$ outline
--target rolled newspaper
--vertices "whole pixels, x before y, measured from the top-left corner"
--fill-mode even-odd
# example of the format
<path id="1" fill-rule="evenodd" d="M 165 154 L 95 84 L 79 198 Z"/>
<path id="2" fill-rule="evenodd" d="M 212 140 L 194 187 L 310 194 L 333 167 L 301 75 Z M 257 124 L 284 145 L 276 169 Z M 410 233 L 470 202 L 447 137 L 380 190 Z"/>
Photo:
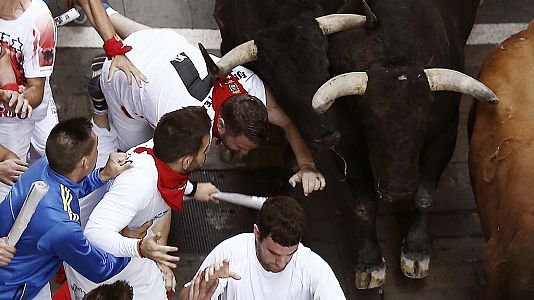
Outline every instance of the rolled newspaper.
<path id="1" fill-rule="evenodd" d="M 255 209 L 260 210 L 263 204 L 267 199 L 269 197 L 251 196 L 238 193 L 233 193 L 219 192 L 213 194 L 212 197 L 218 200 L 235 204 Z"/>
<path id="2" fill-rule="evenodd" d="M 42 181 L 35 181 L 31 186 L 29 192 L 17 217 L 6 239 L 6 243 L 12 246 L 15 246 L 31 219 L 40 201 L 48 191 L 49 189 L 48 185 Z"/>
<path id="3" fill-rule="evenodd" d="M 63 26 L 78 18 L 79 16 L 80 18 L 80 14 L 76 8 L 71 8 L 66 12 L 54 18 L 57 27 L 58 26 Z"/>

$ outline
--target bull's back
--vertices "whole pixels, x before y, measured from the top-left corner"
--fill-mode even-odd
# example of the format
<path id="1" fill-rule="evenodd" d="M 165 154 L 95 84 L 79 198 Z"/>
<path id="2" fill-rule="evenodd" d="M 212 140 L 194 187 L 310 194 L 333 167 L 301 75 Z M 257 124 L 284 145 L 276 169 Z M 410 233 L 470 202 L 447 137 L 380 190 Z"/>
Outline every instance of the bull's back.
<path id="1" fill-rule="evenodd" d="M 481 69 L 480 80 L 496 93 L 500 100 L 497 106 L 481 104 L 476 105 L 473 112 L 474 124 L 469 153 L 469 165 L 472 185 L 485 235 L 488 240 L 499 238 L 512 238 L 515 231 L 523 224 L 524 216 L 534 211 L 534 191 L 531 186 L 534 175 L 534 140 L 534 71 L 534 21 L 527 31 L 520 32 L 501 43 L 486 59 Z M 503 240 L 504 245 L 508 242 Z"/>

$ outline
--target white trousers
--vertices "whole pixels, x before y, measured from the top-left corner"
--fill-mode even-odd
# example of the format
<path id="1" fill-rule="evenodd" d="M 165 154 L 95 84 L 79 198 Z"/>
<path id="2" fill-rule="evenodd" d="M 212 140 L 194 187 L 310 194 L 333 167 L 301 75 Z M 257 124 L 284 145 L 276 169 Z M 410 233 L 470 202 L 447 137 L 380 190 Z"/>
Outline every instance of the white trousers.
<path id="1" fill-rule="evenodd" d="M 22 160 L 30 164 L 45 155 L 45 149 L 46 141 L 51 130 L 58 122 L 57 110 L 53 99 L 50 94 L 46 116 L 42 119 L 36 122 L 29 120 L 22 120 L 18 122 L 0 120 L 0 144 L 13 152 Z M 2 202 L 11 189 L 10 186 L 0 183 L 0 202 Z"/>

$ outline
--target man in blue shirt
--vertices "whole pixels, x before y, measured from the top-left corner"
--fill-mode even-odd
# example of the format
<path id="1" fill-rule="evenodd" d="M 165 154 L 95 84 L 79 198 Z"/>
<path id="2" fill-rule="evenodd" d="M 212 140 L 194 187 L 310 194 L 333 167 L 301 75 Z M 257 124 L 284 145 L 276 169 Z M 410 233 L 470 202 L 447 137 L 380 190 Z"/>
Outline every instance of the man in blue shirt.
<path id="1" fill-rule="evenodd" d="M 126 153 L 112 153 L 105 167 L 94 171 L 97 157 L 97 138 L 91 129 L 91 122 L 80 117 L 59 123 L 51 132 L 46 144 L 46 156 L 30 167 L 19 179 L 0 206 L 0 237 L 5 237 L 12 227 L 33 182 L 39 180 L 44 181 L 49 187 L 47 194 L 43 197 L 26 229 L 16 245 L 16 253 L 7 266 L 0 267 L 0 299 L 50 299 L 50 290 L 48 282 L 56 272 L 61 262 L 66 261 L 80 273 L 96 282 L 104 281 L 121 271 L 129 262 L 130 258 L 117 258 L 93 246 L 86 240 L 80 227 L 79 216 L 80 211 L 78 199 L 93 191 L 131 166 L 126 161 Z M 155 246 L 157 237 L 150 237 L 139 241 L 139 255 L 153 257 L 155 252 L 175 251 L 175 247 Z"/>

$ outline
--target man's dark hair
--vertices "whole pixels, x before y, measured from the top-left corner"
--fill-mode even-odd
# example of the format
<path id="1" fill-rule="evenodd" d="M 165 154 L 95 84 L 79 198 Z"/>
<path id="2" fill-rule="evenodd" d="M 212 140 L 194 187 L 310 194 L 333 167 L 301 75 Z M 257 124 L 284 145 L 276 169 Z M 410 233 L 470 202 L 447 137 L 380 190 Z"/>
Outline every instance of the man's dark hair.
<path id="1" fill-rule="evenodd" d="M 92 139 L 92 123 L 86 118 L 79 117 L 60 122 L 52 129 L 48 137 L 45 150 L 47 158 L 51 168 L 62 175 L 66 175 L 73 171 L 82 158 L 91 154 L 96 143 L 96 139 Z"/>
<path id="2" fill-rule="evenodd" d="M 159 159 L 167 163 L 171 163 L 175 162 L 180 158 L 189 155 L 196 155 L 202 146 L 202 140 L 209 132 L 211 125 L 211 121 L 204 107 L 194 107 L 190 106 L 165 114 L 159 121 L 156 127 L 153 140 L 154 144 L 154 153 Z"/>
<path id="3" fill-rule="evenodd" d="M 126 281 L 122 280 L 118 280 L 112 284 L 103 284 L 99 286 L 87 294 L 82 300 L 129 300 L 133 299 L 133 289 Z"/>
<path id="4" fill-rule="evenodd" d="M 298 244 L 302 237 L 304 229 L 304 210 L 296 200 L 286 196 L 275 196 L 267 199 L 264 203 L 257 217 L 256 224 L 258 227 L 260 235 L 260 241 L 264 240 L 267 236 L 271 235 L 271 239 L 282 246 L 287 247 L 293 246 Z"/>
<path id="5" fill-rule="evenodd" d="M 230 132 L 228 134 L 232 136 L 238 136 L 242 134 L 252 141 L 254 144 L 260 145 L 266 142 L 267 138 L 268 117 L 266 107 L 259 99 L 254 96 L 246 94 L 242 94 L 231 98 L 224 102 L 221 108 L 220 115 L 224 120 L 225 124 L 225 130 Z"/>

